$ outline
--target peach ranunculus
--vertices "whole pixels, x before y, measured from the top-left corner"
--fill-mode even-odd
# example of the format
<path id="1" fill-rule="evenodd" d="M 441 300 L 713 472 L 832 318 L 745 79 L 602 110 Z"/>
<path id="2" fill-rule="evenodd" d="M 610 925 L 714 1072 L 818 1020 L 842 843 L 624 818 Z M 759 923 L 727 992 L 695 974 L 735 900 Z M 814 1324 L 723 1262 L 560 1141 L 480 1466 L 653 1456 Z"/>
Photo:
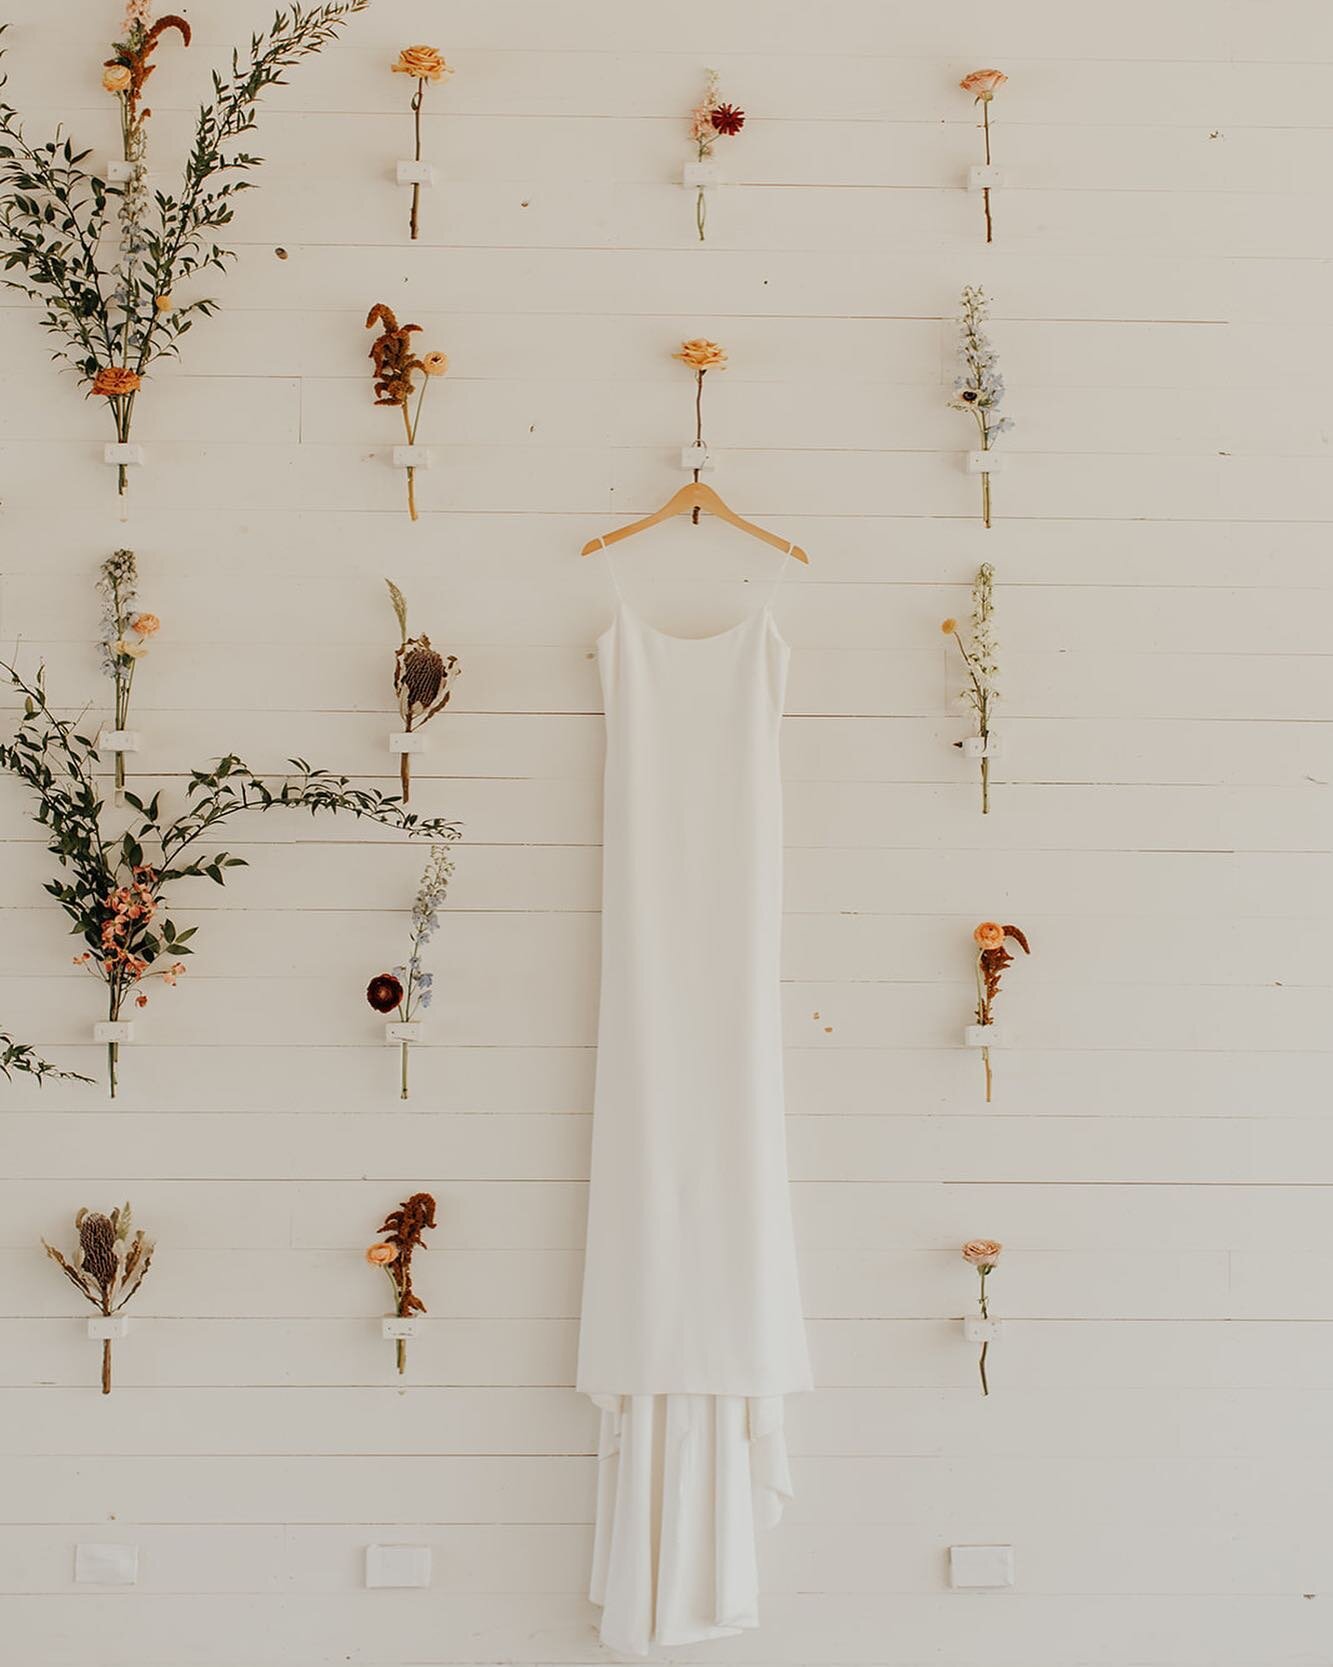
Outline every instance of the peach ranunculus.
<path id="1" fill-rule="evenodd" d="M 963 1259 L 971 1265 L 989 1270 L 995 1266 L 1001 1255 L 1003 1247 L 999 1241 L 979 1239 L 966 1242 L 961 1248 Z"/>
<path id="2" fill-rule="evenodd" d="M 973 934 L 974 940 L 983 951 L 997 949 L 1003 946 L 1006 934 L 1003 925 L 993 921 L 986 921 L 978 925 Z"/>
<path id="3" fill-rule="evenodd" d="M 940 628 L 942 633 L 948 636 L 952 635 L 957 631 L 958 623 L 955 618 L 951 617 L 942 620 Z"/>
<path id="4" fill-rule="evenodd" d="M 447 370 L 449 361 L 446 353 L 439 351 L 432 351 L 421 356 L 420 364 L 423 371 L 426 375 L 433 376 L 443 375 Z"/>
<path id="5" fill-rule="evenodd" d="M 718 344 L 703 338 L 696 338 L 682 342 L 681 350 L 671 356 L 697 372 L 726 369 L 727 364 L 727 354 Z"/>
<path id="6" fill-rule="evenodd" d="M 92 382 L 91 392 L 96 395 L 111 398 L 129 395 L 139 389 L 143 380 L 135 371 L 123 366 L 108 366 L 98 370 Z"/>
<path id="7" fill-rule="evenodd" d="M 161 629 L 161 622 L 158 616 L 150 612 L 138 614 L 130 623 L 130 628 L 141 637 L 148 637 L 156 634 Z"/>
<path id="8" fill-rule="evenodd" d="M 416 79 L 438 82 L 453 74 L 453 70 L 439 50 L 433 46 L 417 44 L 402 48 L 398 59 L 392 66 L 392 73 L 404 73 Z"/>
<path id="9" fill-rule="evenodd" d="M 171 294 L 159 294 L 154 299 L 154 306 L 157 313 L 164 316 L 174 311 L 175 304 Z"/>
<path id="10" fill-rule="evenodd" d="M 399 1253 L 397 1246 L 389 1243 L 377 1243 L 368 1248 L 365 1254 L 367 1262 L 379 1266 L 386 1266 L 396 1261 Z"/>
<path id="11" fill-rule="evenodd" d="M 145 646 L 141 644 L 133 644 L 123 638 L 117 640 L 110 645 L 112 652 L 118 656 L 133 659 L 141 658 L 148 652 Z"/>
<path id="12" fill-rule="evenodd" d="M 992 68 L 973 71 L 959 82 L 960 89 L 973 93 L 977 101 L 989 102 L 998 88 L 1007 82 L 1008 78 L 1002 71 Z"/>
<path id="13" fill-rule="evenodd" d="M 107 92 L 119 94 L 128 90 L 132 82 L 133 76 L 129 67 L 120 63 L 111 63 L 105 67 L 102 79 L 102 85 Z"/>

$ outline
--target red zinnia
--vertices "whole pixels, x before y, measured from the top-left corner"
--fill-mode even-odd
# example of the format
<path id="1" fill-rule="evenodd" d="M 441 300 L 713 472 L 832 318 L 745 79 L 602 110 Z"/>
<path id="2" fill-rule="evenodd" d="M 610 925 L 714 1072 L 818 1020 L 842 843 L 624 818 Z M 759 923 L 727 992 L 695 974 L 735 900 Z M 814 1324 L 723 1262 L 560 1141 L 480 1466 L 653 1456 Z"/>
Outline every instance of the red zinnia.
<path id="1" fill-rule="evenodd" d="M 400 1005 L 404 996 L 404 989 L 398 978 L 392 974 L 384 973 L 373 978 L 368 985 L 366 995 L 369 1004 L 379 1013 L 389 1013 Z"/>
<path id="2" fill-rule="evenodd" d="M 722 103 L 711 110 L 711 122 L 714 129 L 720 134 L 726 136 L 735 136 L 743 127 L 745 120 L 744 112 L 731 104 Z"/>

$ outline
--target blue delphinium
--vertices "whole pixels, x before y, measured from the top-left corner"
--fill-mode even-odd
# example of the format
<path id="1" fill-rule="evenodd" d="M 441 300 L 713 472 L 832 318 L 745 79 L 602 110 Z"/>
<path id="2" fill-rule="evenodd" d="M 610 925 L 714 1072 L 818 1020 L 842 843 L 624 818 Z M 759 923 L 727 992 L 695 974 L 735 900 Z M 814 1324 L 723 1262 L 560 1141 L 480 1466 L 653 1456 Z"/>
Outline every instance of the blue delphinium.
<path id="1" fill-rule="evenodd" d="M 441 843 L 433 845 L 411 913 L 411 951 L 407 964 L 394 968 L 394 975 L 402 984 L 403 994 L 399 1010 L 404 1022 L 410 1022 L 416 1012 L 429 1010 L 433 996 L 433 973 L 423 970 L 423 950 L 439 930 L 450 880 L 454 871 L 454 862 L 449 845 Z M 401 1044 L 401 1098 L 408 1099 L 408 1042 Z"/>

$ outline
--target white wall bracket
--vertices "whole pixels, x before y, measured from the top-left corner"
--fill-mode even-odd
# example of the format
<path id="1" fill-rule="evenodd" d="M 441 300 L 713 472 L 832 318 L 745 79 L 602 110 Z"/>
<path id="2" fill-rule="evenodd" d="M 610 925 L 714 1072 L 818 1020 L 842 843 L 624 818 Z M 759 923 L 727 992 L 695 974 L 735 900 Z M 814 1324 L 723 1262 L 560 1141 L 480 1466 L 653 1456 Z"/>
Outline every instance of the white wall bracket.
<path id="1" fill-rule="evenodd" d="M 1001 1027 L 992 1023 L 988 1025 L 973 1024 L 964 1028 L 964 1046 L 971 1048 L 992 1048 L 1004 1045 L 1004 1033 Z"/>
<path id="2" fill-rule="evenodd" d="M 950 1546 L 950 1586 L 956 1590 L 995 1590 L 1009 1588 L 1015 1584 L 1013 1547 L 1005 1545 Z"/>
<path id="3" fill-rule="evenodd" d="M 432 1574 L 432 1548 L 425 1546 L 401 1545 L 371 1545 L 366 1548 L 365 1580 L 367 1588 L 378 1589 L 426 1588 L 430 1586 Z"/>
<path id="4" fill-rule="evenodd" d="M 969 451 L 966 455 L 965 470 L 971 474 L 992 474 L 1002 472 L 1004 465 L 1003 454 L 991 449 Z"/>
<path id="5" fill-rule="evenodd" d="M 74 1564 L 74 1579 L 76 1583 L 104 1586 L 133 1586 L 138 1581 L 138 1545 L 122 1543 L 97 1544 L 76 1544 Z"/>
<path id="6" fill-rule="evenodd" d="M 135 1021 L 100 1021 L 93 1026 L 93 1041 L 99 1043 L 132 1043 L 134 1039 Z"/>
<path id="7" fill-rule="evenodd" d="M 432 187 L 436 184 L 436 174 L 434 166 L 430 162 L 413 160 L 397 160 L 395 167 L 396 183 L 400 185 L 416 185 Z"/>
<path id="8" fill-rule="evenodd" d="M 87 1333 L 90 1339 L 104 1341 L 124 1338 L 129 1332 L 129 1316 L 122 1314 L 98 1315 L 87 1320 Z"/>
<path id="9" fill-rule="evenodd" d="M 692 443 L 682 448 L 681 455 L 681 468 L 690 471 L 709 471 L 716 468 L 716 459 L 704 443 Z"/>
<path id="10" fill-rule="evenodd" d="M 387 1316 L 382 1319 L 382 1335 L 385 1340 L 399 1341 L 417 1338 L 420 1334 L 418 1318 L 413 1316 Z"/>
<path id="11" fill-rule="evenodd" d="M 969 167 L 967 178 L 967 190 L 975 192 L 1002 187 L 1005 183 L 1005 173 L 1001 168 L 993 165 L 979 164 Z"/>
<path id="12" fill-rule="evenodd" d="M 415 445 L 401 445 L 393 447 L 392 460 L 395 467 L 406 468 L 429 468 L 433 466 L 433 452 L 431 447 Z"/>
<path id="13" fill-rule="evenodd" d="M 685 164 L 682 176 L 682 186 L 692 189 L 709 189 L 717 186 L 722 183 L 721 165 L 714 161 L 695 161 Z"/>
<path id="14" fill-rule="evenodd" d="M 140 732 L 131 730 L 118 730 L 113 729 L 102 731 L 100 739 L 100 750 L 123 754 L 138 754 L 142 748 L 142 737 Z"/>
<path id="15" fill-rule="evenodd" d="M 420 1042 L 423 1029 L 422 1021 L 408 1021 L 388 1022 L 385 1026 L 385 1042 L 389 1045 L 397 1045 Z"/>
<path id="16" fill-rule="evenodd" d="M 1001 1334 L 1002 1322 L 996 1319 L 982 1317 L 978 1315 L 964 1317 L 962 1324 L 964 1339 L 970 1343 L 990 1343 L 998 1341 Z"/>
<path id="17" fill-rule="evenodd" d="M 118 467 L 143 465 L 145 460 L 143 445 L 135 443 L 108 442 L 104 445 L 103 458 L 105 464 Z"/>
<path id="18" fill-rule="evenodd" d="M 430 745 L 428 736 L 419 732 L 395 732 L 390 734 L 388 740 L 389 751 L 394 754 L 407 754 L 418 755 L 428 752 Z"/>
<path id="19" fill-rule="evenodd" d="M 986 736 L 971 736 L 964 738 L 960 746 L 965 758 L 972 759 L 992 759 L 1000 756 L 1001 750 L 1000 736 L 993 730 Z"/>

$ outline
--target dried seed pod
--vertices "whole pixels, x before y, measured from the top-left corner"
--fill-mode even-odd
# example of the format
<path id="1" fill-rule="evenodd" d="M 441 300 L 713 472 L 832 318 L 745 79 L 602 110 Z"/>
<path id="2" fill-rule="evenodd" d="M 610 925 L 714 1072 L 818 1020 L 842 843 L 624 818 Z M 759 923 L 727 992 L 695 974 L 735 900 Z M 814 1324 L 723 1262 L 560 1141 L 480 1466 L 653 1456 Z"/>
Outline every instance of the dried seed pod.
<path id="1" fill-rule="evenodd" d="M 97 1212 L 89 1212 L 79 1225 L 79 1235 L 84 1269 L 101 1289 L 104 1297 L 108 1295 L 118 1272 L 115 1229 L 109 1217 Z"/>

